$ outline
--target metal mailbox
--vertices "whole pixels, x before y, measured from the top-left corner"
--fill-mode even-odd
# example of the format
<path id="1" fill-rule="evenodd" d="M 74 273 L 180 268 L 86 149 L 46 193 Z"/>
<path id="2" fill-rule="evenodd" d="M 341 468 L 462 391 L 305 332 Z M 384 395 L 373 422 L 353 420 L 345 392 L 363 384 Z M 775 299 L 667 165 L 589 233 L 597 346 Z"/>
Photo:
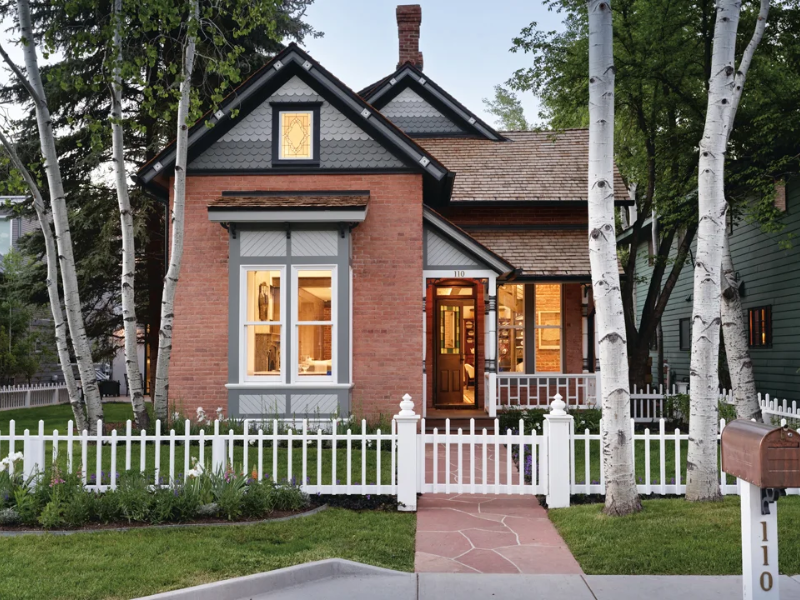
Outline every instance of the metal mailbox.
<path id="1" fill-rule="evenodd" d="M 761 488 L 781 488 L 800 487 L 800 433 L 785 427 L 777 427 L 745 420 L 735 420 L 724 428 L 721 438 L 722 470 L 727 473 Z"/>

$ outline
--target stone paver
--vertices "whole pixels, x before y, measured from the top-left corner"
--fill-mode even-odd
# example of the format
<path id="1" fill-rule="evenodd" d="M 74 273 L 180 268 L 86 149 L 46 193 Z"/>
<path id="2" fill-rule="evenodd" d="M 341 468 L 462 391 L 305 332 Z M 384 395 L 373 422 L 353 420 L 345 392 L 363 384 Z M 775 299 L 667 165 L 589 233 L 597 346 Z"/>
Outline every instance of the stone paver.
<path id="1" fill-rule="evenodd" d="M 542 508 L 534 496 L 426 494 L 418 501 L 415 570 L 421 573 L 582 574 L 580 567 Z"/>

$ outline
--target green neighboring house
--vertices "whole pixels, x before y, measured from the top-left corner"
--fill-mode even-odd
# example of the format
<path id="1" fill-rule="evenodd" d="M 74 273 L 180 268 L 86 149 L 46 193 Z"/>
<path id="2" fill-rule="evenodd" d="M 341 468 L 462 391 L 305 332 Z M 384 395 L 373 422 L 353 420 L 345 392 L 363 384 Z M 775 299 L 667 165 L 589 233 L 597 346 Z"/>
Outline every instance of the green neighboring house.
<path id="1" fill-rule="evenodd" d="M 784 212 L 784 229 L 779 233 L 766 233 L 745 218 L 731 225 L 731 253 L 741 284 L 743 308 L 748 312 L 751 357 L 754 365 L 757 390 L 775 399 L 800 400 L 800 300 L 797 295 L 800 288 L 800 177 L 777 189 L 775 205 Z M 688 261 L 681 272 L 662 319 L 664 361 L 669 367 L 670 384 L 677 384 L 681 389 L 689 380 L 694 257 L 696 253 L 696 239 Z M 643 241 L 637 249 L 636 274 L 636 305 L 639 319 L 646 296 L 652 267 L 650 257 L 652 251 L 649 220 Z M 653 383 L 665 381 L 657 373 L 657 347 L 651 348 Z M 631 230 L 627 230 L 618 237 L 619 246 L 625 246 Z M 783 250 L 780 241 L 791 240 L 791 247 Z M 675 241 L 673 256 L 679 240 Z"/>

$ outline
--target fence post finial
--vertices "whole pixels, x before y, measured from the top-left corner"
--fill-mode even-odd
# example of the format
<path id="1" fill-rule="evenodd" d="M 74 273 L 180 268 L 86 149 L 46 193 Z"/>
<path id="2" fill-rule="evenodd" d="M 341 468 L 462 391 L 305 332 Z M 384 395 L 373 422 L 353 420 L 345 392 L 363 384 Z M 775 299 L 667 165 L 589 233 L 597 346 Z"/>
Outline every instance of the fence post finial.
<path id="1" fill-rule="evenodd" d="M 556 393 L 550 406 L 551 410 L 549 414 L 557 416 L 563 416 L 567 414 L 565 410 L 566 404 L 559 393 Z"/>
<path id="2" fill-rule="evenodd" d="M 415 416 L 414 408 L 414 404 L 412 398 L 409 394 L 405 394 L 402 398 L 400 405 L 400 412 L 398 416 Z"/>

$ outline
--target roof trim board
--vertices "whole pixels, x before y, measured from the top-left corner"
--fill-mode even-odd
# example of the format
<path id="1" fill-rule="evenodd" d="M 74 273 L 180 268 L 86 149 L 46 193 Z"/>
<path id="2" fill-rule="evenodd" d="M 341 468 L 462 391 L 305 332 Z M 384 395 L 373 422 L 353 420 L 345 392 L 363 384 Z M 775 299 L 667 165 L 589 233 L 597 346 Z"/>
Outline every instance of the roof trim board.
<path id="1" fill-rule="evenodd" d="M 410 63 L 405 63 L 395 73 L 359 92 L 362 96 L 379 110 L 406 88 L 411 88 L 444 114 L 460 125 L 467 133 L 471 132 L 476 135 L 493 141 L 505 141 L 506 139 L 444 90 Z"/>
<path id="2" fill-rule="evenodd" d="M 376 110 L 332 75 L 305 52 L 292 43 L 229 95 L 214 114 L 206 114 L 191 127 L 189 133 L 189 162 L 223 135 L 256 106 L 267 99 L 271 93 L 293 76 L 297 76 L 301 79 L 412 169 L 423 174 L 432 182 L 445 183 L 450 172 L 436 158 L 421 147 Z M 137 179 L 145 187 L 162 194 L 167 191 L 165 186 L 153 180 L 171 171 L 176 158 L 176 149 L 174 140 L 137 172 Z M 233 110 L 238 111 L 237 119 L 230 118 Z"/>
<path id="3" fill-rule="evenodd" d="M 208 206 L 208 217 L 210 222 L 259 223 L 275 222 L 280 223 L 340 223 L 360 223 L 366 219 L 367 207 L 355 208 L 351 207 L 316 209 L 303 208 L 285 209 L 277 209 L 241 207 L 237 208 Z"/>
<path id="4" fill-rule="evenodd" d="M 423 221 L 430 225 L 449 240 L 485 264 L 499 275 L 511 275 L 516 267 L 475 240 L 468 234 L 428 207 L 423 207 Z"/>

